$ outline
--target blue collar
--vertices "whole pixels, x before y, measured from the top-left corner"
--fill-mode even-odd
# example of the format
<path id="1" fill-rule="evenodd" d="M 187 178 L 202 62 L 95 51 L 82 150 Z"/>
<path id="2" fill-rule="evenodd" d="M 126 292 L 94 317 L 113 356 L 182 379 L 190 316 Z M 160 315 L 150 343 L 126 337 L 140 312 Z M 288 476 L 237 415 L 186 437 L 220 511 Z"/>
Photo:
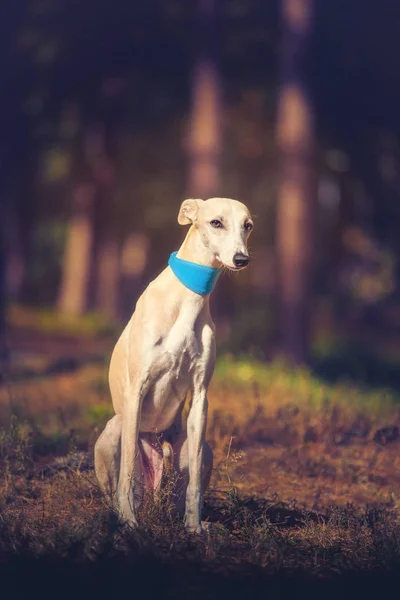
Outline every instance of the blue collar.
<path id="1" fill-rule="evenodd" d="M 168 263 L 173 272 L 179 281 L 186 287 L 197 294 L 204 295 L 210 294 L 214 288 L 221 272 L 221 269 L 214 268 L 181 259 L 177 257 L 177 251 L 171 254 L 169 258 Z"/>

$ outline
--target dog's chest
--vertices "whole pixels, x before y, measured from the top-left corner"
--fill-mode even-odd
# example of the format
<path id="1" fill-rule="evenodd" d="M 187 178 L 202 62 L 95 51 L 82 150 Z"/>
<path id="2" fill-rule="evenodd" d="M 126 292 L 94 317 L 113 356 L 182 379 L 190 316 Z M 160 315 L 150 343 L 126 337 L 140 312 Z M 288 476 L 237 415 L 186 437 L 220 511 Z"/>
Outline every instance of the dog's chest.
<path id="1" fill-rule="evenodd" d="M 210 348 L 213 343 L 213 325 L 208 313 L 204 311 L 199 314 L 194 311 L 190 305 L 182 308 L 177 318 L 171 327 L 164 331 L 164 335 L 160 337 L 159 341 L 163 351 L 168 354 L 175 367 L 179 370 L 183 367 L 193 367 L 198 361 L 207 360 L 209 354 Z"/>
<path id="2" fill-rule="evenodd" d="M 171 376 L 177 381 L 182 380 L 182 382 L 187 381 L 188 377 L 194 374 L 200 369 L 205 368 L 210 361 L 213 342 L 213 331 L 209 324 L 205 323 L 198 327 L 177 325 L 173 328 L 163 341 L 160 348 L 163 360 L 168 366 L 168 370 Z"/>
<path id="3" fill-rule="evenodd" d="M 178 366 L 180 363 L 180 359 L 184 356 L 188 360 L 195 361 L 201 354 L 202 349 L 200 341 L 192 327 L 175 326 L 166 337 L 163 346 L 163 350 L 168 353 L 169 356 L 176 359 Z"/>
<path id="4" fill-rule="evenodd" d="M 144 399 L 142 409 L 142 431 L 164 431 L 172 424 L 182 405 L 188 392 L 192 388 L 195 381 L 209 381 L 214 365 L 215 354 L 214 339 L 214 328 L 208 312 L 196 313 L 192 310 L 186 310 L 184 306 L 172 324 L 166 319 L 165 325 L 152 340 L 148 347 L 147 361 L 151 364 L 149 376 L 150 381 L 149 390 Z"/>
<path id="5" fill-rule="evenodd" d="M 195 379 L 207 379 L 207 375 L 214 367 L 213 336 L 213 327 L 207 323 L 203 323 L 200 328 L 182 328 L 174 327 L 164 339 L 157 340 L 155 355 L 150 377 L 151 383 L 149 391 L 144 400 L 143 406 L 142 423 L 145 431 L 162 431 L 171 425 L 194 380 Z"/>

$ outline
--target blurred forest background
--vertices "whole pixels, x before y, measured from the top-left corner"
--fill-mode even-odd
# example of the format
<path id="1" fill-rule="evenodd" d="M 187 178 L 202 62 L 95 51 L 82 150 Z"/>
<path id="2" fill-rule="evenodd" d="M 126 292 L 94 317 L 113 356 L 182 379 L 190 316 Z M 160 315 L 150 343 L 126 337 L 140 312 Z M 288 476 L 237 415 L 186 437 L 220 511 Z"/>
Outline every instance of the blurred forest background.
<path id="1" fill-rule="evenodd" d="M 43 349 L 46 336 L 83 338 L 76 350 L 109 334 L 115 339 L 147 283 L 165 266 L 170 252 L 178 248 L 185 233 L 176 222 L 180 202 L 187 197 L 228 196 L 246 203 L 256 218 L 250 246 L 255 255 L 250 268 L 236 276 L 222 276 L 211 301 L 221 351 L 267 358 L 278 355 L 356 377 L 369 377 L 372 383 L 389 373 L 396 378 L 396 370 L 389 366 L 400 359 L 400 235 L 400 4 L 394 0 L 149 0 L 142 2 L 119 0 L 15 0 L 0 7 L 0 79 L 1 325 L 3 354 L 24 349 Z"/>

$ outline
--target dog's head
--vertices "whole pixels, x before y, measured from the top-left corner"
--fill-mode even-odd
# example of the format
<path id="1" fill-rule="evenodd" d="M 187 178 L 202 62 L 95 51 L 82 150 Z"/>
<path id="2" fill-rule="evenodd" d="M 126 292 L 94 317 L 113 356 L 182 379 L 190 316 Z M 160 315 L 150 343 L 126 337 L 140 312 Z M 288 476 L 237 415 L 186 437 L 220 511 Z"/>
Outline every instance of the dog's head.
<path id="1" fill-rule="evenodd" d="M 248 238 L 253 228 L 253 221 L 247 207 L 241 202 L 227 198 L 211 198 L 205 201 L 200 199 L 188 199 L 182 202 L 178 216 L 178 223 L 182 225 L 191 224 L 197 229 L 204 245 L 212 251 L 216 260 L 231 270 L 237 271 L 247 266 L 249 262 L 249 255 L 247 247 Z"/>

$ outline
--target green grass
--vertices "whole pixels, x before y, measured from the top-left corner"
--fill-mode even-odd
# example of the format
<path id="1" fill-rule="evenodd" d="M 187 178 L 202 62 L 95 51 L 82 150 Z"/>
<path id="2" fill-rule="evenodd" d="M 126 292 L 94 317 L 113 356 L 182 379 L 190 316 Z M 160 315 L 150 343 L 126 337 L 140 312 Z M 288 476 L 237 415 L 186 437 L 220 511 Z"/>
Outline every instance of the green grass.
<path id="1" fill-rule="evenodd" d="M 389 388 L 384 388 L 371 389 L 361 383 L 357 384 L 345 379 L 338 382 L 327 381 L 313 373 L 311 369 L 305 368 L 294 368 L 283 361 L 276 360 L 270 363 L 255 360 L 250 357 L 235 358 L 227 355 L 217 360 L 214 378 L 214 382 L 229 389 L 246 390 L 256 387 L 259 393 L 271 392 L 272 388 L 286 402 L 294 403 L 300 408 L 323 410 L 334 404 L 343 407 L 351 407 L 357 410 L 365 410 L 375 412 L 384 412 L 394 407 L 399 401 L 399 394 Z"/>
<path id="2" fill-rule="evenodd" d="M 91 406 L 86 409 L 84 413 L 84 418 L 91 426 L 96 425 L 100 427 L 104 427 L 108 420 L 111 419 L 114 414 L 114 410 L 110 401 L 109 405 L 97 405 Z"/>

